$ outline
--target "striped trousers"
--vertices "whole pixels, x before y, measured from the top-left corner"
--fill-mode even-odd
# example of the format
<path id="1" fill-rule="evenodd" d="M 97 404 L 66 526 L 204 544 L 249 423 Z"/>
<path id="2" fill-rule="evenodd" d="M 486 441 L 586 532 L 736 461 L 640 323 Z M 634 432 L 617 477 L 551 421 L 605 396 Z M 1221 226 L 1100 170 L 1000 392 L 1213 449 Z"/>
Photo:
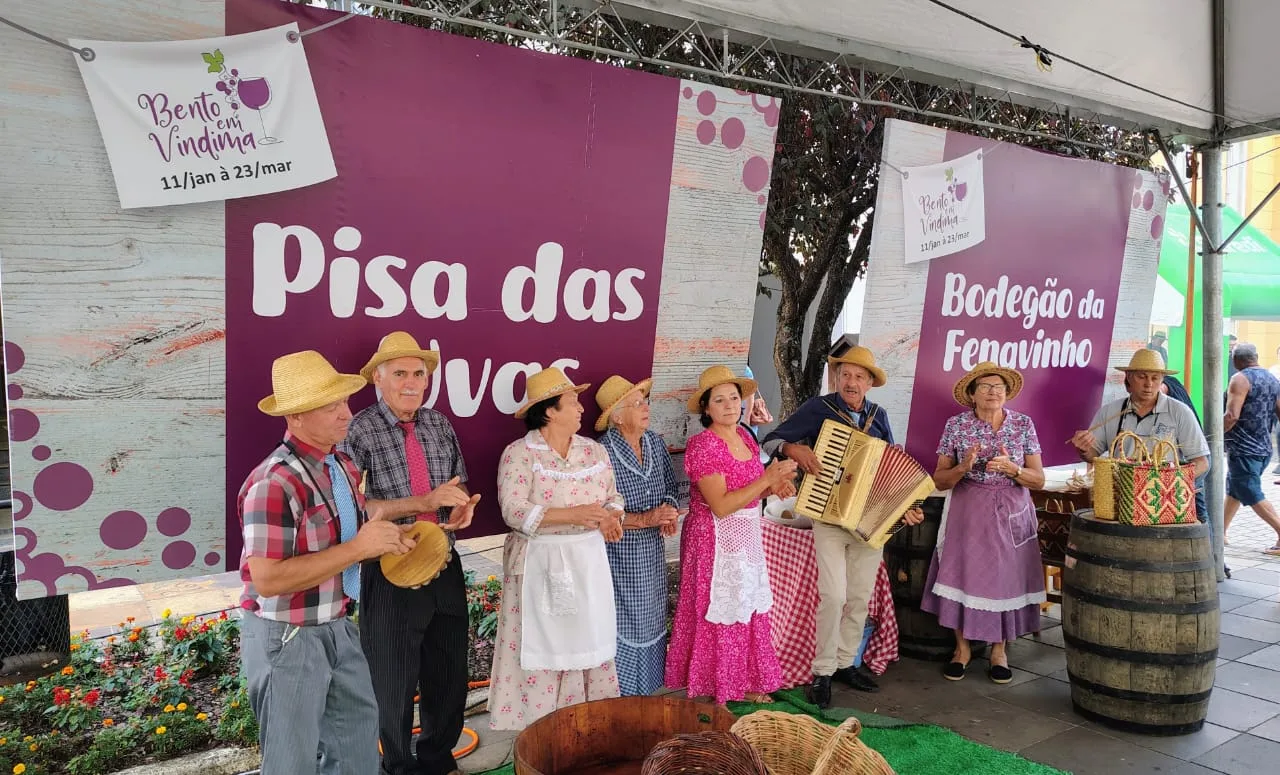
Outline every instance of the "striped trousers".
<path id="1" fill-rule="evenodd" d="M 360 609 L 360 641 L 369 664 L 378 705 L 378 727 L 383 751 L 381 772 L 391 775 L 448 775 L 459 768 L 452 754 L 461 734 L 467 691 L 468 669 L 467 660 L 469 632 L 462 562 L 455 551 L 440 577 L 418 590 L 396 587 L 386 580 L 377 561 L 363 564 Z M 418 707 L 421 730 L 412 753 L 410 747 L 414 693 L 420 696 Z"/>
<path id="2" fill-rule="evenodd" d="M 259 724 L 263 775 L 300 775 L 307 772 L 322 775 L 369 775 L 377 770 L 377 750 L 376 705 L 370 683 L 370 675 L 353 622 L 345 618 L 320 625 L 299 627 L 263 618 L 246 611 L 241 623 L 241 659 L 247 682 L 250 702 Z"/>

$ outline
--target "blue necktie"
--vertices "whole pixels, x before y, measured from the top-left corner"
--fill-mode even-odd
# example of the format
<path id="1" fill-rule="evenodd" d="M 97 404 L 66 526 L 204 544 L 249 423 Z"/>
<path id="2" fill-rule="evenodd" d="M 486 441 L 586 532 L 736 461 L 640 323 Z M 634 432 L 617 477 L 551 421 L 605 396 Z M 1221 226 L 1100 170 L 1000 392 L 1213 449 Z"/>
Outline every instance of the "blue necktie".
<path id="1" fill-rule="evenodd" d="M 340 542 L 345 543 L 355 538 L 358 528 L 355 500 L 349 482 L 341 465 L 333 453 L 324 457 L 332 487 L 332 492 L 340 523 Z M 342 584 L 344 593 L 353 600 L 359 601 L 359 576 L 360 566 L 357 562 L 342 571 Z"/>

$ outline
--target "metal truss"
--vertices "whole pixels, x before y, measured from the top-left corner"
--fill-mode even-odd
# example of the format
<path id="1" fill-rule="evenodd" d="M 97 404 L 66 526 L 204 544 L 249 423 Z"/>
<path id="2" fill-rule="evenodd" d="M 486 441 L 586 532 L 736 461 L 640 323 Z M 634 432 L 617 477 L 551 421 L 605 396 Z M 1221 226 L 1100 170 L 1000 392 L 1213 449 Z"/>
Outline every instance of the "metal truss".
<path id="1" fill-rule="evenodd" d="M 1014 133 L 1039 139 L 1059 152 L 1074 155 L 1147 161 L 1154 152 L 1141 125 L 1000 90 L 880 65 L 759 36 L 713 27 L 698 21 L 660 15 L 607 0 L 329 0 L 343 10 L 408 21 L 423 26 L 549 52 L 571 55 L 773 94 L 789 92 L 826 96 L 860 106 L 878 107 L 936 121 L 952 122 L 978 128 L 983 135 Z"/>

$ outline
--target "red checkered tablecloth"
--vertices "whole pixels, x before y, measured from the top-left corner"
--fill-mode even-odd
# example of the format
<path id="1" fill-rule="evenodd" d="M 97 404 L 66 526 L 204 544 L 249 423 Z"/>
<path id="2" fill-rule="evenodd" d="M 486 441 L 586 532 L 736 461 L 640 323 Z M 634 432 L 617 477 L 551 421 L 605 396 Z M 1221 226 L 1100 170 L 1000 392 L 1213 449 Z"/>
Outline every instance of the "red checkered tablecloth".
<path id="1" fill-rule="evenodd" d="M 765 519 L 763 526 L 764 547 L 773 597 L 773 606 L 770 612 L 772 641 L 780 660 L 785 687 L 808 684 L 812 679 L 812 663 L 816 652 L 815 621 L 818 597 L 816 557 L 812 531 L 782 526 Z M 875 674 L 883 674 L 889 663 L 898 660 L 898 631 L 887 570 L 881 563 L 868 613 L 877 625 L 864 654 L 864 661 Z"/>

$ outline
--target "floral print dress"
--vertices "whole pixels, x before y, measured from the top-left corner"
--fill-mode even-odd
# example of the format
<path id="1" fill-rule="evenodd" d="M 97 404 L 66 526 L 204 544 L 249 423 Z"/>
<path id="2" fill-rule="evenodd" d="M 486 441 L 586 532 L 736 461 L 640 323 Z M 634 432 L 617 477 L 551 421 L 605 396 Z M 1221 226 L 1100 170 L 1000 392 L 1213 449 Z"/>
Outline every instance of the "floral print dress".
<path id="1" fill-rule="evenodd" d="M 681 585 L 666 664 L 665 682 L 668 687 L 686 687 L 689 697 L 714 696 L 717 703 L 743 699 L 748 692 L 770 693 L 782 686 L 781 668 L 772 643 L 769 613 L 756 612 L 745 622 L 721 625 L 708 620 L 717 547 L 715 517 L 696 483 L 706 475 L 723 474 L 729 492 L 745 486 L 763 474 L 758 446 L 744 428 L 737 431 L 752 455 L 744 462 L 734 458 L 725 442 L 709 429 L 688 439 L 684 463 L 691 485 L 690 510 L 681 533 Z M 758 499 L 747 506 L 759 511 Z"/>
<path id="2" fill-rule="evenodd" d="M 616 487 L 611 461 L 603 445 L 575 434 L 567 457 L 562 457 L 547 444 L 539 431 L 532 431 L 503 450 L 498 472 L 498 497 L 503 519 L 511 529 L 504 544 L 503 592 L 490 686 L 491 727 L 496 730 L 520 730 L 555 709 L 582 702 L 619 696 L 619 684 L 614 659 L 592 669 L 564 671 L 542 670 L 526 671 L 521 668 L 521 606 L 528 537 L 551 534 L 581 534 L 587 529 L 576 525 L 541 526 L 546 509 L 601 503 L 621 509 L 624 502 Z"/>

